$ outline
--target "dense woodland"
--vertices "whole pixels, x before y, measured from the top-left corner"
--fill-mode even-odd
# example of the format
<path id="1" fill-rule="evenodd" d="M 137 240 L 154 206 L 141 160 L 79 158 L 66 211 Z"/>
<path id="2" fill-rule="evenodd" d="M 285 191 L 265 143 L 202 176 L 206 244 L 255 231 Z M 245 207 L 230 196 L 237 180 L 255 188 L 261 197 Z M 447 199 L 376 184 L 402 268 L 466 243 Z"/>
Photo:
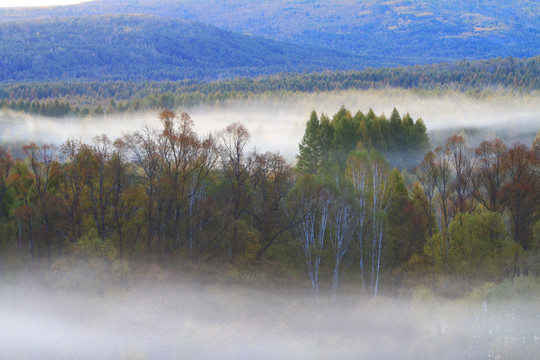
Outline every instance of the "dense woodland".
<path id="1" fill-rule="evenodd" d="M 464 59 L 472 60 L 507 56 L 524 57 L 536 56 L 540 51 L 539 20 L 540 8 L 536 1 L 518 0 L 502 3 L 496 0 L 469 1 L 465 0 L 443 0 L 434 2 L 370 0 L 360 2 L 329 0 L 325 1 L 277 0 L 270 2 L 262 0 L 188 0 L 180 1 L 166 0 L 150 1 L 98 0 L 71 6 L 34 9 L 0 9 L 0 22 L 12 22 L 28 19 L 54 19 L 61 23 L 64 19 L 89 15 L 122 14 L 145 14 L 157 17 L 197 21 L 242 34 L 253 34 L 293 44 L 299 47 L 307 46 L 319 49 L 318 56 L 332 49 L 353 55 L 362 65 L 375 67 L 425 64 Z"/>
<path id="2" fill-rule="evenodd" d="M 497 139 L 483 141 L 477 148 L 469 148 L 461 135 L 450 136 L 445 146 L 430 150 L 424 123 L 394 111 L 389 119 L 359 112 L 354 116 L 344 108 L 332 117 L 311 113 L 299 150 L 296 168 L 285 161 L 281 155 L 250 150 L 248 131 L 238 122 L 204 138 L 192 131 L 193 123 L 188 114 L 178 115 L 166 109 L 159 114 L 162 129 L 144 128 L 113 141 L 103 134 L 91 143 L 68 139 L 61 146 L 28 144 L 23 147 L 24 159 L 13 159 L 8 148 L 0 151 L 0 265 L 1 271 L 29 266 L 39 261 L 54 269 L 67 269 L 76 265 L 90 272 L 100 268 L 110 279 L 121 278 L 136 264 L 156 264 L 174 268 L 179 264 L 231 264 L 239 270 L 271 263 L 291 273 L 304 272 L 311 291 L 318 297 L 320 285 L 337 297 L 340 280 L 354 283 L 372 297 L 380 291 L 425 284 L 441 295 L 455 297 L 487 281 L 496 282 L 517 276 L 538 275 L 540 239 L 540 136 L 531 144 L 505 144 Z M 391 167 L 383 155 L 389 151 L 423 153 L 410 174 Z"/>
<path id="3" fill-rule="evenodd" d="M 357 90 L 394 88 L 414 89 L 432 94 L 437 94 L 448 90 L 464 92 L 471 96 L 485 97 L 494 91 L 507 91 L 530 94 L 540 90 L 540 58 L 538 57 L 519 59 L 515 58 L 495 59 L 471 62 L 467 61 L 410 67 L 367 69 L 362 71 L 313 73 L 309 74 L 285 74 L 256 78 L 241 78 L 206 83 L 192 80 L 151 82 L 147 81 L 136 82 L 130 81 L 98 82 L 57 82 L 0 84 L 0 108 L 37 115 L 57 117 L 76 116 L 81 117 L 146 110 L 189 107 L 203 104 L 212 106 L 255 96 L 278 98 L 287 98 L 293 93 L 307 93 L 340 90 Z"/>
<path id="4" fill-rule="evenodd" d="M 259 358 L 486 358 L 531 359 L 538 355 L 540 299 L 540 128 L 535 124 L 540 83 L 540 4 L 534 1 L 460 0 L 417 2 L 410 0 L 323 1 L 287 0 L 94 0 L 66 7 L 0 8 L 0 126 L 5 129 L 0 159 L 0 318 L 11 325 L 0 341 L 1 358 Z M 431 101 L 428 108 L 455 100 L 449 110 L 434 108 L 450 125 L 429 132 L 423 121 L 395 109 L 388 115 L 342 107 L 334 114 L 305 111 L 306 127 L 293 164 L 277 152 L 260 152 L 243 123 L 235 123 L 206 135 L 196 133 L 189 113 L 247 110 L 301 108 L 314 99 L 327 103 L 362 101 L 382 94 L 396 103 Z M 160 128 L 147 125 L 113 140 L 105 133 L 89 141 L 62 138 L 58 144 L 18 143 L 9 126 L 25 119 L 67 118 L 59 123 L 105 124 L 105 120 L 138 118 L 150 113 L 161 120 Z M 512 124 L 500 128 L 483 121 L 491 104 L 495 119 L 506 119 Z M 469 120 L 470 128 L 455 130 L 453 120 Z"/>
<path id="5" fill-rule="evenodd" d="M 229 32 L 204 23 L 137 14 L 131 15 L 117 15 L 87 16 L 72 18 L 19 21 L 14 23 L 0 23 L 0 82 L 79 81 L 113 81 L 117 80 L 152 81 L 195 79 L 205 81 L 244 76 L 254 76 L 288 72 L 335 70 L 348 70 L 362 67 L 362 61 L 350 55 L 331 50 L 320 51 L 314 48 L 289 44 L 261 37 Z"/>

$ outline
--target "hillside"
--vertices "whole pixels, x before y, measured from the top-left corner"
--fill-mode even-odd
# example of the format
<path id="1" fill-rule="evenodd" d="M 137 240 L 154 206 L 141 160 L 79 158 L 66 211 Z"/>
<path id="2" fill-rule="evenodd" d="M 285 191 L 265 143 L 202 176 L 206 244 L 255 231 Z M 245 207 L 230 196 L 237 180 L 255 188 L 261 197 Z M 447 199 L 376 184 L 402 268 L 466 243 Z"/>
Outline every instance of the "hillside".
<path id="1" fill-rule="evenodd" d="M 393 68 L 371 68 L 361 71 L 348 71 L 324 72 L 305 74 L 283 74 L 252 78 L 242 77 L 233 79 L 205 82 L 192 80 L 172 81 L 105 81 L 73 81 L 21 83 L 0 83 L 0 108 L 4 107 L 19 111 L 32 112 L 32 102 L 36 103 L 33 111 L 38 114 L 43 107 L 43 101 L 53 105 L 53 100 L 72 104 L 65 109 L 65 113 L 73 113 L 76 106 L 107 106 L 111 100 L 115 102 L 130 102 L 126 106 L 117 108 L 116 111 L 126 111 L 133 108 L 137 102 L 137 107 L 157 109 L 184 105 L 211 104 L 229 99 L 244 99 L 257 94 L 273 94 L 279 97 L 292 93 L 312 93 L 332 91 L 379 89 L 396 88 L 415 89 L 432 93 L 455 91 L 468 94 L 472 96 L 487 96 L 491 92 L 517 91 L 521 94 L 537 94 L 540 89 L 540 56 L 530 58 L 520 59 L 510 57 L 485 60 Z M 41 112 L 46 115 L 48 111 Z"/>
<path id="2" fill-rule="evenodd" d="M 24 82 L 78 80 L 178 80 L 190 78 L 204 80 L 287 72 L 320 71 L 328 69 L 351 69 L 360 66 L 360 61 L 350 56 L 333 51 L 321 52 L 312 48 L 288 44 L 256 36 L 243 35 L 219 29 L 202 23 L 147 15 L 102 15 L 54 19 L 29 20 L 0 24 L 0 82 Z"/>
<path id="3" fill-rule="evenodd" d="M 278 0 L 269 2 L 261 0 L 239 0 L 229 1 L 215 0 L 153 1 L 97 0 L 78 5 L 40 9 L 0 9 L 0 21 L 13 21 L 32 18 L 49 18 L 95 14 L 120 13 L 135 13 L 148 14 L 199 21 L 236 32 L 258 35 L 295 44 L 336 50 L 362 56 L 361 66 L 375 67 L 422 64 L 465 59 L 470 60 L 512 56 L 517 57 L 530 57 L 540 54 L 540 3 L 523 0 L 504 2 L 494 0 L 472 1 L 460 0 L 449 0 L 418 2 L 408 0 L 326 1 Z"/>

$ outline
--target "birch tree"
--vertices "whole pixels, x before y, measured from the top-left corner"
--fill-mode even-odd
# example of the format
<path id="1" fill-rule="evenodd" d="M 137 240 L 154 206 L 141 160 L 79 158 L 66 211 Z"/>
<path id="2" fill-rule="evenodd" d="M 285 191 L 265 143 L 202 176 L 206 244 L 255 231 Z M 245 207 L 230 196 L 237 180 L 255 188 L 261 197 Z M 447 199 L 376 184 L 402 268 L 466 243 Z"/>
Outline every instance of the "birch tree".
<path id="1" fill-rule="evenodd" d="M 330 227 L 329 236 L 334 256 L 334 265 L 332 277 L 332 304 L 335 304 L 340 276 L 340 270 L 342 266 L 342 262 L 345 255 L 353 238 L 358 221 L 357 221 L 355 208 L 351 200 L 348 195 L 347 186 L 343 181 L 336 180 L 336 185 L 338 189 L 337 193 L 334 197 L 334 205 L 330 211 Z"/>
<path id="2" fill-rule="evenodd" d="M 375 151 L 368 153 L 362 149 L 349 157 L 348 174 L 355 190 L 355 196 L 359 210 L 357 229 L 362 287 L 372 296 L 376 296 L 378 291 L 381 265 L 384 248 L 383 244 L 385 233 L 386 217 L 392 194 L 392 188 L 390 182 L 390 167 L 384 158 Z M 366 280 L 366 272 L 369 272 L 369 278 Z"/>
<path id="3" fill-rule="evenodd" d="M 319 274 L 323 250 L 331 205 L 334 200 L 331 193 L 328 188 L 316 183 L 315 178 L 309 175 L 304 175 L 299 181 L 298 186 L 292 197 L 291 210 L 298 212 L 303 221 L 293 229 L 293 233 L 299 244 L 304 257 L 306 271 L 309 281 L 310 290 L 315 297 L 315 301 L 319 304 Z"/>
<path id="4" fill-rule="evenodd" d="M 368 179 L 368 153 L 365 151 L 358 151 L 351 154 L 348 160 L 347 176 L 353 184 L 355 201 L 358 209 L 356 229 L 357 244 L 359 251 L 359 264 L 362 288 L 365 292 L 366 285 L 365 278 L 365 271 L 364 267 L 366 262 L 364 247 L 364 236 L 366 216 L 368 193 L 367 181 Z"/>
<path id="5" fill-rule="evenodd" d="M 383 245 L 383 241 L 385 228 L 386 216 L 391 199 L 392 191 L 389 180 L 390 176 L 390 167 L 384 158 L 373 151 L 370 155 L 370 189 L 371 192 L 370 197 L 371 222 L 372 230 L 372 254 L 370 293 L 375 297 L 378 291 Z"/>

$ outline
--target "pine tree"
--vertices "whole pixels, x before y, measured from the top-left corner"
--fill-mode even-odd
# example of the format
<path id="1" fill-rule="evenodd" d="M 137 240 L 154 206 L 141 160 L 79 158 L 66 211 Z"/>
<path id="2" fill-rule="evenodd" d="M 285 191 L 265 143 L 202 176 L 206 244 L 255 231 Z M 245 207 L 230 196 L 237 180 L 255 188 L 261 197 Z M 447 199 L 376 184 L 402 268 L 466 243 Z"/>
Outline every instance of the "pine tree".
<path id="1" fill-rule="evenodd" d="M 320 130 L 320 125 L 317 113 L 313 110 L 307 123 L 305 133 L 299 146 L 300 153 L 297 157 L 297 170 L 302 173 L 316 174 L 319 163 L 321 152 L 320 140 L 319 136 Z"/>

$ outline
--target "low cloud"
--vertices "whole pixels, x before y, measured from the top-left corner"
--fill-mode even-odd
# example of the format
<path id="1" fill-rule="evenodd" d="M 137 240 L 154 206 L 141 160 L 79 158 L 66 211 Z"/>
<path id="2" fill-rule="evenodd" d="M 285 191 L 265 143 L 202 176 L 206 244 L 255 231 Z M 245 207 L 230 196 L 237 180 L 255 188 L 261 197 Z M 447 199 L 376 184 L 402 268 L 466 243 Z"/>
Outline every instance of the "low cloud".
<path id="1" fill-rule="evenodd" d="M 341 295 L 336 306 L 316 305 L 303 288 L 286 291 L 256 290 L 236 285 L 212 284 L 176 281 L 131 283 L 131 289 L 98 294 L 70 291 L 20 278 L 0 284 L 0 316 L 3 325 L 0 329 L 0 357 L 4 359 L 18 358 L 33 359 L 169 359 L 173 358 L 184 359 L 349 359 L 353 358 L 392 359 L 444 358 L 449 359 L 478 358 L 501 358 L 531 354 L 538 349 L 538 301 L 529 303 L 512 301 L 497 304 L 480 299 L 466 303 L 415 296 L 401 300 L 391 297 L 366 298 L 355 292 Z"/>
<path id="2" fill-rule="evenodd" d="M 453 92 L 440 95 L 425 95 L 412 91 L 389 90 L 349 91 L 307 94 L 293 93 L 284 98 L 260 95 L 250 100 L 231 100 L 216 106 L 199 106 L 176 110 L 188 112 L 194 121 L 196 130 L 200 135 L 221 130 L 233 122 L 242 122 L 251 133 L 251 146 L 263 151 L 279 151 L 292 163 L 298 151 L 298 145 L 304 133 L 306 123 L 312 110 L 332 116 L 343 105 L 353 113 L 360 110 L 365 114 L 371 107 L 376 114 L 390 115 L 394 107 L 402 114 L 409 113 L 414 119 L 423 118 L 435 146 L 443 143 L 450 134 L 467 129 L 478 129 L 475 133 L 478 139 L 471 138 L 471 146 L 486 138 L 502 137 L 507 142 L 521 141 L 529 142 L 540 129 L 540 103 L 537 96 L 507 96 L 499 93 L 479 98 Z M 95 136 L 105 133 L 109 138 L 114 139 L 126 133 L 140 129 L 144 123 L 159 128 L 158 111 L 79 119 L 75 118 L 57 119 L 4 112 L 0 114 L 0 143 L 5 144 L 18 144 L 31 142 L 60 144 L 69 138 L 79 138 L 88 142 Z"/>

